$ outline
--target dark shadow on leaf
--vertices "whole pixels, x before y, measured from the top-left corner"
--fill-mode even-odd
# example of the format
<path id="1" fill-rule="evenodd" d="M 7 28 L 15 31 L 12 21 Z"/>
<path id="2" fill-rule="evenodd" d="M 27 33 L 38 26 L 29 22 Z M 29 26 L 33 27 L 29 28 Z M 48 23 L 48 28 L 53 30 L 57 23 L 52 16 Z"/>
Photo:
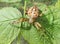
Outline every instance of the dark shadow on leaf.
<path id="1" fill-rule="evenodd" d="M 36 19 L 38 23 L 39 22 L 42 26 L 42 27 L 47 28 L 51 27 L 50 26 L 48 19 L 47 20 L 46 15 L 42 15 L 44 16 L 39 17 Z"/>
<path id="2" fill-rule="evenodd" d="M 23 24 L 22 22 L 21 27 L 22 29 L 26 30 L 30 30 L 31 28 L 31 24 L 27 25 L 29 24 L 25 25 L 26 23 Z"/>
<path id="3" fill-rule="evenodd" d="M 40 23 L 42 27 L 42 28 L 40 29 L 44 31 L 41 33 L 45 33 L 40 37 L 44 37 L 42 38 L 41 38 L 42 40 L 44 38 L 44 40 L 46 35 L 48 38 L 46 38 L 46 40 L 48 40 L 50 44 L 54 44 L 53 43 L 51 39 L 53 39 L 53 33 L 49 30 L 52 30 L 53 25 L 52 27 L 51 23 L 50 25 L 48 19 L 47 20 L 46 15 L 44 15 L 42 16 L 37 18 L 36 21 L 37 22 L 39 22 Z"/>

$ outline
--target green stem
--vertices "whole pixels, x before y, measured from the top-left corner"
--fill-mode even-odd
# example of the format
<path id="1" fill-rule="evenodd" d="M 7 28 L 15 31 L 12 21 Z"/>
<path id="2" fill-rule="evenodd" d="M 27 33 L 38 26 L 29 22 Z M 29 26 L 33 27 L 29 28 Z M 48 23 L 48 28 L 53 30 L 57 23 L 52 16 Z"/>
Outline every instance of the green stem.
<path id="1" fill-rule="evenodd" d="M 24 3 L 24 15 L 23 15 L 25 18 L 25 14 L 26 6 L 26 0 Z"/>

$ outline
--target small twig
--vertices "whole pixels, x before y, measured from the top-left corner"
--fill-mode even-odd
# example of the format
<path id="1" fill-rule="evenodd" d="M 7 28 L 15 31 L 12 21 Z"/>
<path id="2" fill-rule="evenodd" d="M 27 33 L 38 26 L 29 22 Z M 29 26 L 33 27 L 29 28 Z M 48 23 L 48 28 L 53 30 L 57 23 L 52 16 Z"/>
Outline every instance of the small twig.
<path id="1" fill-rule="evenodd" d="M 24 3 L 24 13 L 23 17 L 25 17 L 25 13 L 26 7 L 26 0 Z"/>

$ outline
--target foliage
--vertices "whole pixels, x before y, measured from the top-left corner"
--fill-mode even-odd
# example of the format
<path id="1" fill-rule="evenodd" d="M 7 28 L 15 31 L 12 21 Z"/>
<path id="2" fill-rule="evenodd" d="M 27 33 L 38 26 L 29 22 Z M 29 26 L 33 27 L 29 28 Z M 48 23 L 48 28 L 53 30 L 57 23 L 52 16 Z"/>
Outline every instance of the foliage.
<path id="1" fill-rule="evenodd" d="M 55 5 L 49 5 L 47 6 L 46 4 L 42 3 L 36 2 L 36 0 L 28 0 L 30 1 L 26 0 L 1 0 L 2 4 L 4 2 L 8 4 L 9 5 L 10 3 L 10 6 L 8 7 L 4 7 L 0 9 L 0 44 L 12 44 L 12 43 L 16 38 L 16 42 L 15 40 L 16 44 L 21 44 L 19 43 L 23 44 L 21 42 L 21 35 L 24 39 L 25 40 L 26 40 L 28 44 L 60 44 L 60 14 L 59 16 L 60 12 L 60 7 L 59 3 L 60 5 L 60 0 L 57 1 Z M 42 17 L 38 17 L 37 19 L 37 23 L 38 22 L 41 24 L 42 28 L 40 30 L 36 29 L 36 27 L 34 25 L 30 24 L 27 22 L 21 22 L 17 23 L 18 19 L 22 18 L 23 17 L 27 17 L 25 14 L 25 9 L 26 11 L 27 7 L 30 7 L 34 5 L 38 5 L 36 6 L 42 11 L 43 15 Z"/>

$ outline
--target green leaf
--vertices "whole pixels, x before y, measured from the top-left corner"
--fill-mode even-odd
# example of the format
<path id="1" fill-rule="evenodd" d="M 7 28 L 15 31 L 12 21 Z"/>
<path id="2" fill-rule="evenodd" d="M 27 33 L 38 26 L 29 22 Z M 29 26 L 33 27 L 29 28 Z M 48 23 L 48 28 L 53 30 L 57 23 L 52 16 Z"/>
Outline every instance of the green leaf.
<path id="1" fill-rule="evenodd" d="M 52 6 L 49 7 L 49 6 L 46 5 L 42 3 L 37 4 L 37 5 L 41 12 L 42 11 L 42 13 L 43 14 L 42 16 L 44 21 L 44 20 L 50 23 L 49 24 L 52 24 L 53 21 L 53 12 L 51 11 L 51 8 Z M 45 19 L 46 19 L 46 20 Z M 45 23 L 46 23 L 46 22 Z M 43 23 L 44 24 L 44 23 Z"/>
<path id="2" fill-rule="evenodd" d="M 6 3 L 18 2 L 22 0 L 20 0 L 0 0 L 0 2 L 8 2 Z"/>
<path id="3" fill-rule="evenodd" d="M 54 23 L 54 34 L 53 32 L 54 38 L 54 43 L 59 44 L 60 44 L 59 40 L 60 42 L 60 13 L 59 15 L 60 11 L 58 9 L 58 13 L 56 10 L 55 16 L 56 15 L 55 19 L 53 23 Z"/>
<path id="4" fill-rule="evenodd" d="M 54 38 L 54 44 L 60 44 L 60 19 L 58 19 L 54 21 L 54 34 L 53 32 Z"/>
<path id="5" fill-rule="evenodd" d="M 38 33 L 34 27 L 33 27 L 29 30 L 23 30 L 22 28 L 22 34 L 25 40 L 26 40 L 30 43 L 28 44 L 40 44 L 41 43 L 42 44 L 40 40 L 40 37 Z"/>
<path id="6" fill-rule="evenodd" d="M 20 12 L 15 8 L 10 7 L 6 7 L 0 10 L 0 44 L 10 44 L 18 35 L 20 31 L 20 29 L 10 24 L 12 23 L 13 25 L 13 21 L 14 21 L 21 17 L 22 16 Z"/>
<path id="7" fill-rule="evenodd" d="M 54 36 L 53 43 L 56 44 L 60 44 L 60 10 L 59 5 L 60 1 L 58 0 L 58 1 L 54 7 L 51 7 L 51 9 L 53 13 L 54 18 L 53 23 L 53 38 Z"/>
<path id="8" fill-rule="evenodd" d="M 55 6 L 56 8 L 60 9 L 60 0 L 58 0 Z"/>

